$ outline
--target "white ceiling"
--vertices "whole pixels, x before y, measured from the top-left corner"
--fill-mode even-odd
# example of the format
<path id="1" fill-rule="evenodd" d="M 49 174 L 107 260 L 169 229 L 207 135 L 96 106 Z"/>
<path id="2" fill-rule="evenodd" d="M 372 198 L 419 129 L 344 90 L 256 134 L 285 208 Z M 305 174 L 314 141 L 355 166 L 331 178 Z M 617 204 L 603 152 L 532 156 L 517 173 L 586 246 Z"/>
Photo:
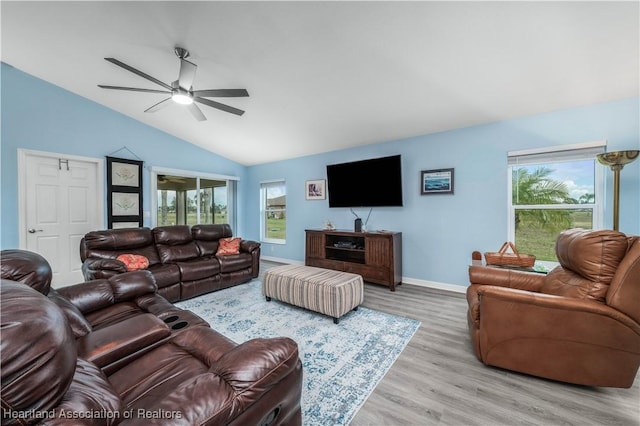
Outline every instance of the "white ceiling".
<path id="1" fill-rule="evenodd" d="M 639 95 L 639 2 L 260 2 L 1 2 L 2 61 L 72 92 L 242 164 L 250 165 L 374 143 Z M 184 108 L 174 104 L 153 114 L 142 112 L 166 96 L 158 94 L 104 90 L 96 86 L 102 84 L 159 89 L 154 84 L 105 61 L 103 57 L 114 57 L 167 83 L 177 79 L 179 63 L 173 52 L 175 45 L 187 48 L 198 67 L 194 89 L 247 88 L 250 98 L 220 98 L 216 100 L 247 111 L 242 117 L 201 106 L 209 121 L 197 123 Z"/>

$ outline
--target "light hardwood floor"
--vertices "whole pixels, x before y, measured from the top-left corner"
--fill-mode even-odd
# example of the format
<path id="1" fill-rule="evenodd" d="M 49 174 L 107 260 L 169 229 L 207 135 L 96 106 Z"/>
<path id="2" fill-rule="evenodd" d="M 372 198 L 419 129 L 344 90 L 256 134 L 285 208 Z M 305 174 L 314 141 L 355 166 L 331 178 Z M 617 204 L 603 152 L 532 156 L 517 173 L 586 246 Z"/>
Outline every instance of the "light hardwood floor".
<path id="1" fill-rule="evenodd" d="M 402 353 L 351 422 L 351 426 L 370 425 L 563 425 L 615 425 L 640 426 L 640 376 L 631 389 L 598 388 L 570 385 L 486 366 L 477 360 L 472 350 L 466 322 L 467 303 L 464 295 L 405 284 L 400 285 L 395 292 L 390 292 L 386 287 L 365 283 L 365 296 L 363 306 L 421 321 L 421 326 Z M 278 264 L 262 262 L 262 270 Z"/>

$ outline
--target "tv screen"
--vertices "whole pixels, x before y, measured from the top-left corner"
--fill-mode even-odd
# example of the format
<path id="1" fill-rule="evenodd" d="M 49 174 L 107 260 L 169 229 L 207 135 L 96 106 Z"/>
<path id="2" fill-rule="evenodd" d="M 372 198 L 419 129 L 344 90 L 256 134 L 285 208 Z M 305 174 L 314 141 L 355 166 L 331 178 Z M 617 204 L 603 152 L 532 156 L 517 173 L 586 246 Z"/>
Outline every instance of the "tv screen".
<path id="1" fill-rule="evenodd" d="M 402 188 L 401 155 L 337 164 L 327 165 L 327 172 L 329 207 L 367 207 L 390 206 L 402 206 Z"/>

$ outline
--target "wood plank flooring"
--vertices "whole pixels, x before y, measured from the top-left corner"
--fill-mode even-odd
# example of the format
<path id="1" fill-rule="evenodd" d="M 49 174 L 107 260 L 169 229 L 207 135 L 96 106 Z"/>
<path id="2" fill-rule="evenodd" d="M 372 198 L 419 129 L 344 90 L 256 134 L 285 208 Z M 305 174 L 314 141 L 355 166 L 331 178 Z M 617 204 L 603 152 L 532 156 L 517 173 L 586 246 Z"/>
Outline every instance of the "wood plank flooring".
<path id="1" fill-rule="evenodd" d="M 421 321 L 421 326 L 405 349 L 351 422 L 351 426 L 370 425 L 510 425 L 613 425 L 640 426 L 640 376 L 631 389 L 598 388 L 570 385 L 485 366 L 473 355 L 466 320 L 467 303 L 463 295 L 406 284 L 401 285 L 392 293 L 386 287 L 365 283 L 365 297 L 363 306 Z M 262 261 L 262 271 L 277 264 Z"/>

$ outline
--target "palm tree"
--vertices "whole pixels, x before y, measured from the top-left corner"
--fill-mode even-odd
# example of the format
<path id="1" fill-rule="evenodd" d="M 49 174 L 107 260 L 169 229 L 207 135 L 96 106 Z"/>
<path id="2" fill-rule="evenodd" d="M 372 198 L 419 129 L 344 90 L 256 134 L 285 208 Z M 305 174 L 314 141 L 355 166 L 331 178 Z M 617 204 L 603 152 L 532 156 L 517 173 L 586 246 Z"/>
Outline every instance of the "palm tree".
<path id="1" fill-rule="evenodd" d="M 591 204 L 595 202 L 595 194 L 591 193 L 586 193 L 579 197 L 578 203 L 583 204 Z"/>
<path id="2" fill-rule="evenodd" d="M 531 172 L 525 168 L 514 168 L 512 178 L 512 205 L 540 205 L 572 203 L 576 202 L 569 195 L 568 190 L 565 184 L 549 178 L 553 170 L 545 167 L 540 167 Z M 516 229 L 525 219 L 529 224 L 537 225 L 542 228 L 557 231 L 572 227 L 572 220 L 570 212 L 566 210 L 542 209 L 515 209 L 515 223 Z"/>

